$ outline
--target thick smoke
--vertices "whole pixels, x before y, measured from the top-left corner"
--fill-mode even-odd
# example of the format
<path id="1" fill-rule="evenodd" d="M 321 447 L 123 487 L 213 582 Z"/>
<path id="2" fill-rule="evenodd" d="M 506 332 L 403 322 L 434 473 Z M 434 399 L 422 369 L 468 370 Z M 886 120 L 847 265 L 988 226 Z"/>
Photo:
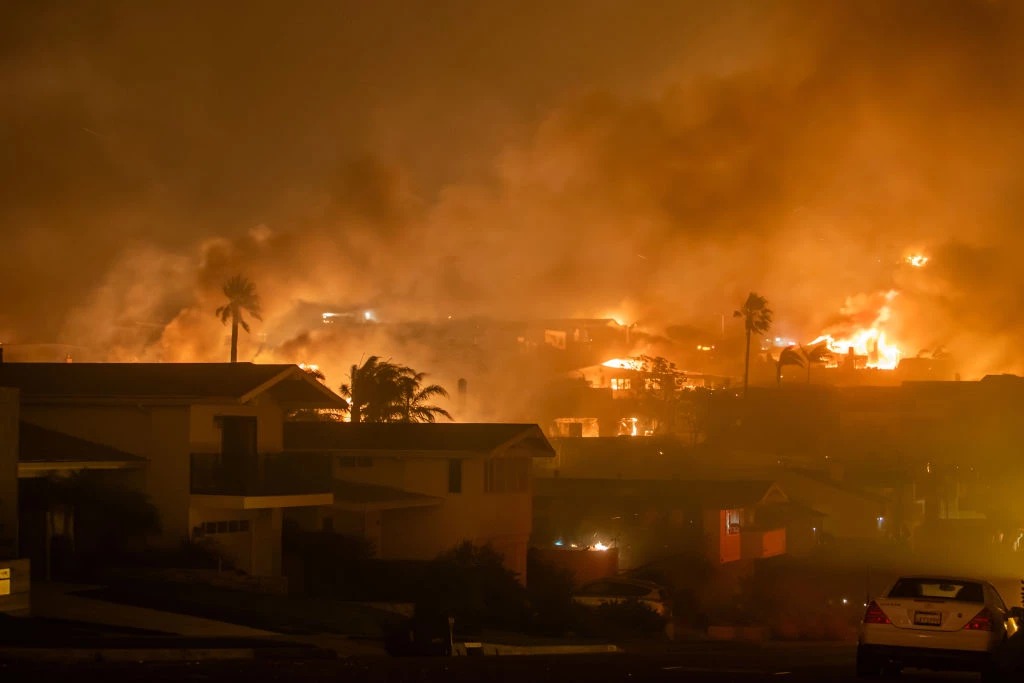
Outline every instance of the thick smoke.
<path id="1" fill-rule="evenodd" d="M 61 341 L 112 359 L 219 360 L 226 358 L 226 330 L 214 317 L 221 283 L 236 272 L 254 279 L 264 300 L 264 318 L 243 341 L 242 358 L 319 363 L 336 386 L 350 364 L 369 352 L 389 356 L 454 381 L 450 349 L 423 339 L 334 331 L 301 312 L 314 302 L 406 320 L 614 315 L 655 331 L 680 323 L 713 329 L 753 289 L 768 297 L 785 336 L 809 340 L 833 324 L 849 298 L 895 289 L 891 334 L 910 354 L 942 347 L 962 360 L 965 376 L 1024 369 L 1018 354 L 1024 331 L 1016 311 L 1024 293 L 1014 278 L 1021 193 L 1022 11 L 1017 2 L 839 2 L 665 5 L 588 4 L 579 13 L 526 4 L 514 18 L 497 8 L 409 17 L 376 44 L 358 33 L 388 25 L 381 17 L 339 11 L 311 26 L 301 8 L 247 15 L 239 32 L 215 33 L 239 17 L 212 8 L 190 20 L 133 3 L 83 26 L 72 9 L 25 10 L 28 28 L 58 28 L 53 40 L 85 34 L 78 43 L 21 39 L 4 60 L 3 146 L 16 152 L 3 174 L 4 272 L 0 331 L 8 342 Z M 902 264 L 909 249 L 933 257 L 923 270 Z M 166 35 L 171 24 L 194 39 L 186 48 Z M 349 42 L 332 39 L 328 26 L 338 26 Z M 430 39 L 422 23 L 448 32 Z"/>

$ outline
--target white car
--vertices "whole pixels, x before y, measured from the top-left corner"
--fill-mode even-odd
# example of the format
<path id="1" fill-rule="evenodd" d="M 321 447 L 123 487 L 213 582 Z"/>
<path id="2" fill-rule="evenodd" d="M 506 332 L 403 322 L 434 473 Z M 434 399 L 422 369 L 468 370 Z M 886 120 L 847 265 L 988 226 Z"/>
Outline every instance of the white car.
<path id="1" fill-rule="evenodd" d="M 899 579 L 884 595 L 869 603 L 861 626 L 857 654 L 857 675 L 863 677 L 876 677 L 887 672 L 897 672 L 904 666 L 941 670 L 979 671 L 986 675 L 996 674 L 994 651 L 1018 630 L 1024 612 L 1020 608 L 1008 609 L 995 588 L 985 580 L 944 577 L 910 576 Z"/>
<path id="2" fill-rule="evenodd" d="M 619 577 L 610 577 L 591 582 L 581 587 L 572 597 L 575 602 L 592 607 L 597 607 L 602 604 L 611 603 L 624 603 L 630 601 L 636 601 L 647 606 L 660 616 L 668 616 L 670 612 L 668 596 L 664 588 L 653 582 Z"/>

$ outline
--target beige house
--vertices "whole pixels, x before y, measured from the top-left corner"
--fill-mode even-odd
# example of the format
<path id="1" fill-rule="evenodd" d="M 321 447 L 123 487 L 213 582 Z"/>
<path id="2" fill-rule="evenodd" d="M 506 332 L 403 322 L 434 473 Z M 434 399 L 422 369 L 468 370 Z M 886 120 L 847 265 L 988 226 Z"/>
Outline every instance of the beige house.
<path id="1" fill-rule="evenodd" d="M 339 408 L 343 401 L 295 365 L 201 364 L 0 363 L 0 386 L 20 389 L 20 417 L 25 438 L 18 467 L 20 479 L 90 469 L 119 470 L 119 478 L 147 493 L 160 512 L 163 543 L 172 544 L 200 536 L 214 544 L 241 569 L 253 575 L 274 576 L 281 574 L 281 524 L 285 508 L 328 505 L 334 501 L 325 460 L 285 456 L 282 429 L 287 412 L 297 408 Z"/>
<path id="2" fill-rule="evenodd" d="M 327 456 L 331 466 L 334 503 L 314 510 L 291 510 L 287 513 L 308 529 L 325 529 L 362 535 L 372 541 L 379 557 L 386 559 L 430 559 L 464 541 L 491 545 L 505 556 L 506 566 L 524 578 L 532 521 L 532 460 L 553 457 L 555 452 L 538 426 L 526 424 L 358 424 L 331 422 L 297 422 L 284 425 L 284 446 L 290 454 L 303 457 Z"/>

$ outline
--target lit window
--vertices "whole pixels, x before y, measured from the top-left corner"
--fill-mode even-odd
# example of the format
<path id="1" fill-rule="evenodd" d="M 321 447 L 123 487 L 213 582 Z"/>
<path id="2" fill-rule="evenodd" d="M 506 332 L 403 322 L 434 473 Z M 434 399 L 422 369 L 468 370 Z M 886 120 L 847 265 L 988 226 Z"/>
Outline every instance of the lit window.
<path id="1" fill-rule="evenodd" d="M 629 390 L 631 387 L 631 380 L 627 378 L 613 378 L 609 381 L 611 382 L 611 387 L 613 391 L 620 390 Z"/>
<path id="2" fill-rule="evenodd" d="M 740 511 L 734 509 L 726 511 L 726 534 L 731 535 L 740 533 L 741 527 L 741 522 Z"/>

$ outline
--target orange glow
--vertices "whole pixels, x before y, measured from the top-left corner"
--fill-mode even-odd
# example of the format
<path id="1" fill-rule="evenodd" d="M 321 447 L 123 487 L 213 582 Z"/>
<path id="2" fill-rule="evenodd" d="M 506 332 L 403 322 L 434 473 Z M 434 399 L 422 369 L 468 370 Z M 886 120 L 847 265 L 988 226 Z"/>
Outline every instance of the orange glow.
<path id="1" fill-rule="evenodd" d="M 905 262 L 909 264 L 914 267 L 920 268 L 925 266 L 929 261 L 929 257 L 919 254 L 913 254 L 905 257 Z"/>
<path id="2" fill-rule="evenodd" d="M 834 355 L 833 361 L 827 367 L 838 367 L 842 361 L 842 357 L 852 350 L 855 355 L 866 358 L 865 367 L 886 370 L 894 370 L 899 363 L 902 354 L 898 346 L 887 338 L 885 327 L 891 316 L 889 304 L 896 295 L 896 291 L 890 291 L 885 294 L 885 304 L 881 306 L 870 325 L 858 326 L 840 333 L 839 332 L 823 334 L 809 344 L 813 346 L 823 342 Z"/>
<path id="3" fill-rule="evenodd" d="M 601 364 L 605 367 L 620 369 L 639 371 L 643 371 L 643 361 L 638 359 L 628 358 L 623 359 L 611 359 Z"/>

